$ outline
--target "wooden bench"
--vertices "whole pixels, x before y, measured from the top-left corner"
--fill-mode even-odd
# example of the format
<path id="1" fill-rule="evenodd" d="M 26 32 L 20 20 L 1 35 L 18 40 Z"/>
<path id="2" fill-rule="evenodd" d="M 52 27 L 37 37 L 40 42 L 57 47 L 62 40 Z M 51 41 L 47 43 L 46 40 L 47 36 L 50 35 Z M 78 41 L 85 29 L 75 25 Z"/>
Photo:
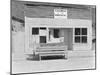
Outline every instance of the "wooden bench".
<path id="1" fill-rule="evenodd" d="M 41 59 L 41 57 L 46 56 L 60 56 L 61 55 L 65 57 L 66 59 L 68 57 L 67 46 L 57 46 L 53 47 L 40 47 L 36 50 L 36 54 L 38 54 L 39 58 L 40 61 Z"/>

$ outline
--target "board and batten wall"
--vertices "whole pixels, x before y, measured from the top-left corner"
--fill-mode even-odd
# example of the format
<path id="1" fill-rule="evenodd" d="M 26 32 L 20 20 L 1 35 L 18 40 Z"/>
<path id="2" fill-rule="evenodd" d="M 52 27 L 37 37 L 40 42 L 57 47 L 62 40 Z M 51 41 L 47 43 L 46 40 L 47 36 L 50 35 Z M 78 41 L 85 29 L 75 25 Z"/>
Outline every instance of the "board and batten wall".
<path id="1" fill-rule="evenodd" d="M 28 6 L 24 7 L 25 12 L 24 13 L 26 16 L 32 18 L 32 17 L 35 18 L 54 18 L 54 9 L 66 9 L 67 11 L 67 17 L 65 18 L 72 19 L 89 19 L 87 20 L 91 19 L 92 21 L 92 8 L 91 10 L 89 9 L 84 9 L 72 8 L 62 7 L 58 6 L 60 7 L 48 6 Z"/>

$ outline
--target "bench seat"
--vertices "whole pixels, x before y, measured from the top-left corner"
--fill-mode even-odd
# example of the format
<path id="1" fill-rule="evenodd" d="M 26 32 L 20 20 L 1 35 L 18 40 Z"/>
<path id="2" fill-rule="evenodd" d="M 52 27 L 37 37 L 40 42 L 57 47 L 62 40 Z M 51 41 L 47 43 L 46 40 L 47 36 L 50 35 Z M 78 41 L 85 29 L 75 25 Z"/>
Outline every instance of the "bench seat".
<path id="1" fill-rule="evenodd" d="M 41 57 L 44 56 L 58 56 L 62 55 L 65 56 L 66 59 L 68 54 L 67 50 L 67 46 L 57 46 L 49 47 L 51 46 L 47 47 L 41 47 L 37 48 L 37 49 L 35 53 L 39 56 L 39 60 L 41 60 Z"/>

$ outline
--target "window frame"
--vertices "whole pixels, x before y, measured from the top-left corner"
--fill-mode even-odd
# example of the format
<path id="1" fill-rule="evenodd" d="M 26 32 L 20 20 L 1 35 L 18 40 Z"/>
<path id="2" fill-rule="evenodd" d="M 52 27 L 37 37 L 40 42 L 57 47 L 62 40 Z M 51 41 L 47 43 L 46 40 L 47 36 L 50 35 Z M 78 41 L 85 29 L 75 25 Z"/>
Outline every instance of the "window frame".
<path id="1" fill-rule="evenodd" d="M 59 38 L 60 36 L 59 37 L 59 32 L 60 30 L 56 28 L 54 29 L 53 30 L 53 37 L 55 38 Z M 56 32 L 57 32 L 57 33 L 56 34 Z"/>
<path id="2" fill-rule="evenodd" d="M 84 27 L 82 28 L 80 28 L 80 34 L 79 35 L 75 35 L 76 34 L 75 31 L 75 29 L 80 27 L 77 27 L 75 28 L 74 29 L 73 35 L 75 36 L 73 36 L 74 42 L 76 44 L 87 44 L 88 42 L 88 28 L 86 26 L 85 28 L 87 29 L 86 35 L 82 35 L 82 30 Z M 75 37 L 80 37 L 80 42 L 76 42 Z M 86 40 L 86 42 L 82 42 L 82 38 L 84 37 L 87 37 Z"/>
<path id="3" fill-rule="evenodd" d="M 32 35 L 39 35 L 39 28 L 37 27 L 32 27 L 32 31 L 31 29 Z"/>

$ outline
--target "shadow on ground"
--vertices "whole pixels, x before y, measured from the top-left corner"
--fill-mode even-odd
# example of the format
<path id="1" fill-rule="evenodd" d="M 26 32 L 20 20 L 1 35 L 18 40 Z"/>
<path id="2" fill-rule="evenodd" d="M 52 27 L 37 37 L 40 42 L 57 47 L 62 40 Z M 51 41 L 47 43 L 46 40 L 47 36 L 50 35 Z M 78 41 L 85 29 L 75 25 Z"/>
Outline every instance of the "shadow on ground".
<path id="1" fill-rule="evenodd" d="M 34 61 L 38 61 L 39 59 L 38 55 L 33 56 L 33 54 L 28 54 L 27 60 Z"/>
<path id="2" fill-rule="evenodd" d="M 44 60 L 50 60 L 61 59 L 65 59 L 65 57 L 61 55 L 59 56 L 41 56 L 41 59 Z M 39 61 L 39 56 L 37 55 L 33 56 L 33 54 L 28 54 L 28 56 L 27 60 L 32 61 Z"/>

